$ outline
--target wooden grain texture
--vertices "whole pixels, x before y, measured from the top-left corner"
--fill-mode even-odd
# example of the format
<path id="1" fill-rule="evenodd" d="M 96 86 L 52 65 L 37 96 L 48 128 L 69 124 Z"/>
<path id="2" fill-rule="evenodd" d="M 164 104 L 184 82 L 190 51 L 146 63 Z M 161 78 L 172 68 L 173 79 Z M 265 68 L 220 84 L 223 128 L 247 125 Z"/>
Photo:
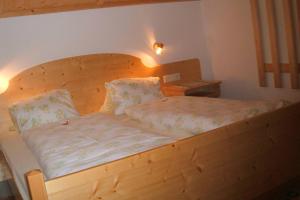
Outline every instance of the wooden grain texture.
<path id="1" fill-rule="evenodd" d="M 252 20 L 254 32 L 256 49 L 256 53 L 259 79 L 259 85 L 262 87 L 268 86 L 266 84 L 266 80 L 264 68 L 264 56 L 262 40 L 262 33 L 260 19 L 258 3 L 258 0 L 250 0 L 252 15 Z"/>
<path id="2" fill-rule="evenodd" d="M 281 88 L 282 86 L 281 76 L 280 71 L 280 65 L 279 50 L 278 37 L 276 21 L 275 16 L 275 5 L 274 0 L 266 0 L 266 6 L 268 22 L 269 35 L 270 41 L 271 51 L 273 68 L 274 70 L 274 84 L 276 88 Z"/>
<path id="3" fill-rule="evenodd" d="M 10 97 L 10 101 L 15 102 L 45 92 L 58 88 L 63 88 L 68 89 L 71 93 L 76 107 L 82 115 L 94 112 L 97 112 L 104 101 L 105 93 L 104 83 L 117 79 L 127 77 L 140 77 L 159 76 L 162 81 L 162 76 L 166 74 L 176 73 L 180 73 L 182 81 L 191 79 L 196 80 L 200 80 L 201 74 L 199 61 L 195 59 L 173 63 L 151 68 L 145 66 L 140 59 L 132 56 L 120 54 L 100 54 L 96 55 L 90 55 L 68 58 L 39 65 L 23 72 L 15 77 L 10 82 L 9 87 L 5 94 Z"/>
<path id="4" fill-rule="evenodd" d="M 297 17 L 298 25 L 297 23 L 298 30 L 298 34 L 300 39 L 300 1 L 298 0 L 296 0 L 296 4 L 297 10 L 296 8 L 297 12 Z M 298 49 L 299 50 L 300 52 L 300 49 Z"/>
<path id="5" fill-rule="evenodd" d="M 44 177 L 41 171 L 39 170 L 32 170 L 25 175 L 27 182 L 29 192 L 32 200 L 46 200 L 48 199 L 47 190 L 46 192 Z"/>
<path id="6" fill-rule="evenodd" d="M 236 123 L 167 145 L 135 155 L 65 176 L 47 181 L 45 183 L 49 200 L 89 200 L 99 199 L 112 200 L 116 199 L 120 200 L 135 199 L 150 200 L 181 199 L 185 200 L 196 199 L 223 200 L 249 200 L 291 179 L 300 175 L 300 103 L 289 107 Z"/>
<path id="7" fill-rule="evenodd" d="M 290 64 L 284 63 L 285 64 L 280 64 L 280 67 L 281 73 L 290 73 Z M 265 73 L 266 72 L 274 72 L 273 65 L 269 63 L 266 63 L 264 66 Z M 297 69 L 298 75 L 300 72 L 300 64 L 297 64 L 298 68 Z"/>
<path id="8" fill-rule="evenodd" d="M 267 0 L 263 1 L 266 5 L 267 23 L 267 27 L 261 27 L 261 23 L 258 0 L 250 0 L 252 12 L 252 18 L 256 43 L 256 50 L 258 66 L 259 76 L 259 84 L 262 85 L 263 81 L 262 81 L 265 77 L 265 73 L 272 72 L 274 77 L 274 84 L 276 88 L 282 88 L 282 81 L 281 77 L 282 73 L 289 73 L 291 77 L 291 88 L 295 89 L 299 89 L 299 64 L 297 61 L 297 50 L 300 51 L 297 48 L 296 33 L 300 34 L 300 0 L 295 0 L 296 4 L 292 4 L 292 0 L 281 0 L 278 8 L 283 10 L 284 31 L 285 31 L 287 50 L 289 62 L 288 64 L 284 64 L 280 63 L 279 39 L 281 40 L 285 38 L 278 38 L 279 36 L 277 26 L 277 24 L 281 22 L 280 15 L 277 14 L 275 9 L 276 1 L 274 0 Z M 265 63 L 264 58 L 264 48 L 262 44 L 262 36 L 261 30 L 268 27 L 270 48 L 272 59 L 272 64 Z M 295 26 L 294 22 L 292 5 L 296 5 L 298 24 Z M 298 31 L 294 29 L 298 29 Z"/>
<path id="9" fill-rule="evenodd" d="M 129 200 L 140 199 L 145 200 L 186 199 L 233 200 L 250 199 L 296 176 L 300 176 L 300 135 L 300 104 L 296 104 L 289 107 L 213 130 L 199 135 L 141 153 L 65 176 L 43 182 L 41 173 L 35 170 L 27 174 L 28 183 L 33 200 L 75 200 L 97 200 L 101 199 L 110 200 Z M 165 65 L 154 68 L 146 68 L 138 58 L 126 55 L 116 54 L 102 54 L 74 57 L 51 62 L 37 66 L 25 71 L 12 79 L 8 90 L 0 96 L 0 119 L 5 118 L 8 104 L 52 89 L 65 88 L 70 90 L 75 102 L 81 113 L 90 113 L 98 110 L 105 94 L 103 86 L 103 82 L 118 78 L 140 76 L 162 76 L 163 74 L 179 72 L 183 80 L 199 80 L 201 76 L 199 60 L 195 59 Z"/>
<path id="10" fill-rule="evenodd" d="M 0 18 L 7 17 L 38 14 L 47 13 L 67 11 L 88 9 L 97 8 L 111 7 L 118 6 L 122 6 L 140 4 L 158 3 L 169 2 L 175 2 L 194 1 L 198 0 L 0 0 Z"/>
<path id="11" fill-rule="evenodd" d="M 54 89 L 61 88 L 69 90 L 72 96 L 75 106 L 82 115 L 97 112 L 103 103 L 106 93 L 104 83 L 115 79 L 127 77 L 140 77 L 157 76 L 161 77 L 166 74 L 180 73 L 182 81 L 193 80 L 200 80 L 201 76 L 200 63 L 198 59 L 194 59 L 166 64 L 152 68 L 146 67 L 139 58 L 128 55 L 120 54 L 96 54 L 67 58 L 50 62 L 33 67 L 19 74 L 10 81 L 9 88 L 4 94 L 0 95 L 0 135 L 5 134 L 10 130 L 12 125 L 8 111 L 8 106 L 16 102 Z"/>
<path id="12" fill-rule="evenodd" d="M 287 45 L 288 49 L 288 56 L 290 65 L 291 85 L 293 89 L 299 89 L 299 77 L 298 70 L 297 55 L 296 42 L 296 38 L 294 30 L 294 25 L 292 11 L 292 1 L 290 0 L 282 0 L 283 7 L 284 13 L 285 28 Z"/>

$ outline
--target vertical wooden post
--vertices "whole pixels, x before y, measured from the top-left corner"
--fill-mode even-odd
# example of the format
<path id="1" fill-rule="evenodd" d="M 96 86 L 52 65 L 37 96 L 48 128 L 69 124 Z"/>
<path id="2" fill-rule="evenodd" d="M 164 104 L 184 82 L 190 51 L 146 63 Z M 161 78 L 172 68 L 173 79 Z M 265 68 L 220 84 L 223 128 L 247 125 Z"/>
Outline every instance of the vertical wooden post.
<path id="1" fill-rule="evenodd" d="M 265 87 L 266 85 L 265 73 L 264 66 L 264 56 L 262 40 L 262 33 L 260 20 L 258 4 L 258 0 L 250 0 L 251 7 L 252 13 L 252 17 L 254 33 L 255 37 L 256 51 L 257 61 L 259 76 L 259 84 L 261 87 Z"/>
<path id="2" fill-rule="evenodd" d="M 299 79 L 298 68 L 296 52 L 296 40 L 294 32 L 293 26 L 292 5 L 292 1 L 290 0 L 282 0 L 283 4 L 284 15 L 285 25 L 286 38 L 287 42 L 288 52 L 289 63 L 291 78 L 291 84 L 293 89 L 298 89 L 299 87 Z"/>
<path id="3" fill-rule="evenodd" d="M 271 48 L 272 59 L 272 63 L 274 75 L 275 88 L 281 88 L 282 86 L 281 80 L 280 67 L 279 50 L 277 30 L 275 16 L 275 9 L 274 0 L 266 0 L 266 4 L 268 21 L 269 33 Z"/>
<path id="4" fill-rule="evenodd" d="M 48 200 L 47 193 L 46 191 L 44 178 L 42 172 L 39 170 L 33 170 L 25 174 L 25 178 L 26 178 L 29 191 L 31 198 L 31 200 Z"/>
<path id="5" fill-rule="evenodd" d="M 298 23 L 296 27 L 298 27 L 298 35 L 300 39 L 300 0 L 296 0 L 297 13 Z M 298 62 L 298 73 L 300 73 L 300 65 Z M 300 51 L 300 47 L 298 47 L 298 51 Z"/>
<path id="6" fill-rule="evenodd" d="M 2 13 L 4 9 L 4 1 L 0 1 L 0 13 Z"/>
<path id="7" fill-rule="evenodd" d="M 297 10 L 298 24 L 298 32 L 300 38 L 300 0 L 297 0 L 296 2 Z"/>

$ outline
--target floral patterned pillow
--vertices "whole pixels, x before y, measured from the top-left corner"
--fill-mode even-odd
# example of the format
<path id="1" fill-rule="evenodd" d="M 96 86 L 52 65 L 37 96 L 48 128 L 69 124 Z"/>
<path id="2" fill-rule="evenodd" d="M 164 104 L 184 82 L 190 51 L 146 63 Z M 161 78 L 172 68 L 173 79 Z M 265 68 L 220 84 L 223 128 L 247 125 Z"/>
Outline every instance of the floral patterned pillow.
<path id="1" fill-rule="evenodd" d="M 57 122 L 61 120 L 64 120 L 69 118 L 78 117 L 79 115 L 73 104 L 70 94 L 67 90 L 54 90 L 49 92 L 25 101 L 15 104 L 9 108 L 10 113 L 13 121 L 18 130 L 21 132 L 49 123 Z"/>
<path id="2" fill-rule="evenodd" d="M 111 82 L 105 84 L 106 90 L 106 98 L 104 103 L 101 108 L 100 112 L 113 113 L 117 115 L 123 114 L 126 108 L 130 106 L 151 101 L 157 99 L 164 97 L 160 90 L 160 81 L 159 77 L 148 77 L 146 78 L 131 78 L 115 80 Z"/>

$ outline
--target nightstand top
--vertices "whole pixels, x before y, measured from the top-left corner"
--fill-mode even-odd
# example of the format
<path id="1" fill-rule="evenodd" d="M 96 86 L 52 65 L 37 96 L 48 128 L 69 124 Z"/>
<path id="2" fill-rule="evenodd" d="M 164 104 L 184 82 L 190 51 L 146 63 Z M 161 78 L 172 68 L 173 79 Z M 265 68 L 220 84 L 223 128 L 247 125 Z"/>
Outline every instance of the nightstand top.
<path id="1" fill-rule="evenodd" d="M 200 80 L 198 81 L 178 81 L 167 83 L 166 86 L 177 86 L 189 89 L 192 89 L 202 87 L 213 85 L 216 85 L 221 84 L 221 81 L 212 81 Z"/>
<path id="2" fill-rule="evenodd" d="M 198 96 L 215 97 L 219 97 L 220 95 L 220 87 L 221 81 L 213 81 L 198 80 L 194 81 L 182 81 L 170 82 L 166 84 L 162 85 L 162 89 L 163 93 L 167 96 L 179 96 L 183 95 L 188 96 Z"/>

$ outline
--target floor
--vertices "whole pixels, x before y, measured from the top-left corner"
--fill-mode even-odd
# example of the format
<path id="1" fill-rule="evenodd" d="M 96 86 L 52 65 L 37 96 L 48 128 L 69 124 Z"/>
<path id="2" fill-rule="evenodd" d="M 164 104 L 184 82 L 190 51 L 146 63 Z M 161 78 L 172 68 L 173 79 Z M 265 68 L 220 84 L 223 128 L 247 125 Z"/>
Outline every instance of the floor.
<path id="1" fill-rule="evenodd" d="M 10 196 L 12 194 L 10 189 L 8 181 L 1 181 L 0 184 L 0 200 L 12 200 L 15 198 L 9 198 L 6 196 Z"/>
<path id="2" fill-rule="evenodd" d="M 263 194 L 259 197 L 253 200 L 300 200 L 300 177 L 298 178 L 280 186 L 274 189 L 269 192 Z"/>
<path id="3" fill-rule="evenodd" d="M 0 200 L 16 200 L 12 197 L 7 197 L 9 198 L 0 198 Z"/>

